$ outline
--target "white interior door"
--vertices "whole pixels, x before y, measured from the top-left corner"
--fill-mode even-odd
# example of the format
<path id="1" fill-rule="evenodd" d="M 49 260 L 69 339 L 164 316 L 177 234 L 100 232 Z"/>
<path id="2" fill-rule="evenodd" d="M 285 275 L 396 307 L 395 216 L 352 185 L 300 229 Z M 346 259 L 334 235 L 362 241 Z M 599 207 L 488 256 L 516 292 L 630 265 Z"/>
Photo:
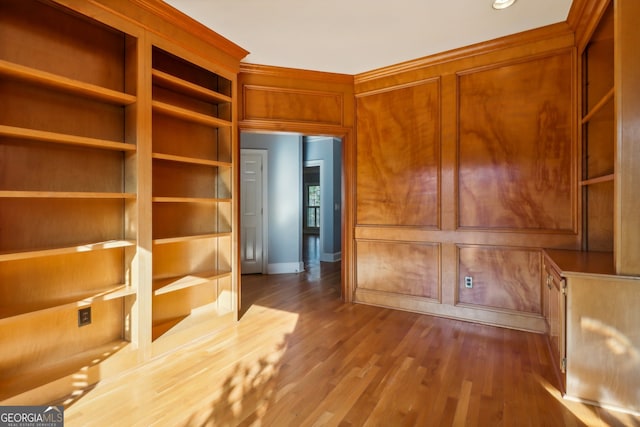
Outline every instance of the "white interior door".
<path id="1" fill-rule="evenodd" d="M 264 226 L 263 179 L 264 163 L 266 163 L 266 151 L 243 149 L 241 153 L 241 201 L 240 205 L 241 215 L 241 269 L 243 274 L 264 273 Z"/>

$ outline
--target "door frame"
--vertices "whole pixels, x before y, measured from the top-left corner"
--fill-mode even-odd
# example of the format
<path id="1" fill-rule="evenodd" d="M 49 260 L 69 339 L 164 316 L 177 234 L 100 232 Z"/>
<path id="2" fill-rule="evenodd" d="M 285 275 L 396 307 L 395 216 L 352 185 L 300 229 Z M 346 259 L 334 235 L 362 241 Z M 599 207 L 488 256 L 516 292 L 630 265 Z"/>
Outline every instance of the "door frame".
<path id="1" fill-rule="evenodd" d="M 241 161 L 243 153 L 250 154 L 260 155 L 262 163 L 262 202 L 262 213 L 261 217 L 262 225 L 262 259 L 261 274 L 266 274 L 267 270 L 268 256 L 268 206 L 268 150 L 264 149 L 246 149 L 240 148 L 240 161 Z M 241 276 L 242 272 L 241 259 L 239 259 L 239 270 Z M 239 187 L 240 199 L 241 201 L 242 186 Z M 238 224 L 241 232 L 241 220 Z M 239 251 L 240 249 L 240 239 L 239 241 Z"/>
<path id="2" fill-rule="evenodd" d="M 341 171 L 341 201 L 342 205 L 341 214 L 341 251 L 342 255 L 341 268 L 341 299 L 346 303 L 353 303 L 354 297 L 356 275 L 355 258 L 355 224 L 356 220 L 355 205 L 355 177 L 356 173 L 355 136 L 352 129 L 340 126 L 307 124 L 283 121 L 265 122 L 239 121 L 236 136 L 236 155 L 239 156 L 240 146 L 240 136 L 242 132 L 265 133 L 293 133 L 301 135 L 327 136 L 341 139 L 342 164 Z M 235 275 L 237 282 L 237 307 L 241 308 L 241 281 L 240 274 Z M 240 244 L 236 240 L 236 252 L 238 271 L 240 262 L 239 258 Z M 239 187 L 240 176 L 239 171 L 235 175 L 235 183 Z M 236 208 L 235 220 L 239 225 L 239 209 Z M 240 238 L 238 233 L 236 239 Z"/>

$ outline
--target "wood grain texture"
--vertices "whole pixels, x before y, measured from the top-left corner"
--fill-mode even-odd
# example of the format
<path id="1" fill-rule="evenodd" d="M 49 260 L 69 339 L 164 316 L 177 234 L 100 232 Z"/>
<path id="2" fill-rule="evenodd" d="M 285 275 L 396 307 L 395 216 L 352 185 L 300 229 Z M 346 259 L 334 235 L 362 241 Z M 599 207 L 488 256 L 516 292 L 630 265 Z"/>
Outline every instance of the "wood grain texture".
<path id="1" fill-rule="evenodd" d="M 582 175 L 583 179 L 590 179 L 614 173 L 615 155 L 615 129 L 614 100 L 611 99 L 594 115 L 590 119 L 583 127 L 583 168 Z"/>
<path id="2" fill-rule="evenodd" d="M 218 143 L 216 145 L 217 135 L 220 130 L 207 126 L 182 120 L 166 115 L 154 114 L 152 118 L 153 131 L 153 152 L 200 159 L 217 160 L 218 149 Z M 189 134 L 189 143 L 176 143 L 176 139 L 175 135 L 186 135 Z M 230 158 L 227 156 L 223 158 L 228 162 Z M 184 141 L 181 137 L 178 141 Z"/>
<path id="3" fill-rule="evenodd" d="M 242 102 L 243 108 L 243 120 L 289 121 L 328 124 L 340 126 L 342 122 L 344 103 L 342 94 L 338 92 L 329 92 L 294 89 L 275 88 L 263 86 L 244 85 Z"/>
<path id="4" fill-rule="evenodd" d="M 357 98 L 358 135 L 357 150 L 357 190 L 357 224 L 376 224 L 439 227 L 440 121 L 440 99 L 439 80 L 435 79 L 396 89 L 364 95 Z"/>
<path id="5" fill-rule="evenodd" d="M 428 298 L 438 301 L 440 297 L 440 249 L 438 244 L 420 243 L 372 242 L 358 241 L 356 245 L 357 262 L 357 281 L 356 288 Z"/>
<path id="6" fill-rule="evenodd" d="M 593 33 L 598 21 L 608 6 L 612 2 L 609 0 L 576 0 L 572 2 L 567 21 L 574 33 L 575 43 L 579 53 L 583 51 Z"/>
<path id="7" fill-rule="evenodd" d="M 52 307 L 71 301 L 79 301 L 85 297 L 102 289 L 125 282 L 125 267 L 123 263 L 123 248 L 109 250 L 88 252 L 81 252 L 74 255 L 47 257 L 0 263 L 0 299 L 0 318 L 3 318 L 5 313 L 19 314 L 33 310 Z"/>
<path id="8" fill-rule="evenodd" d="M 124 91 L 124 77 L 122 71 L 124 67 L 124 34 L 107 28 L 75 15 L 64 13 L 41 2 L 11 0 L 2 2 L 0 6 L 0 58 L 23 65 L 118 91 Z M 73 61 L 60 59 L 73 57 Z"/>
<path id="9" fill-rule="evenodd" d="M 123 142 L 124 128 L 124 111 L 122 107 L 25 84 L 0 79 L 0 90 L 4 101 L 0 106 L 0 118 L 1 124 L 11 126 L 107 140 L 117 142 Z"/>
<path id="10" fill-rule="evenodd" d="M 114 193 L 123 192 L 124 188 L 123 175 L 123 153 L 121 152 L 71 146 L 59 144 L 49 144 L 6 138 L 0 138 L 0 190 L 90 192 L 101 192 Z M 25 175 L 24 170 L 30 171 Z"/>
<path id="11" fill-rule="evenodd" d="M 640 414 L 640 328 L 640 313 L 637 309 L 640 304 L 640 279 L 627 277 L 607 277 L 567 275 L 567 394 L 573 397 L 635 411 Z"/>
<path id="12" fill-rule="evenodd" d="M 584 220 L 586 223 L 585 249 L 593 251 L 608 251 L 610 252 L 614 250 L 614 182 L 610 181 L 591 185 L 585 188 L 583 199 L 583 208 L 585 212 Z"/>
<path id="13" fill-rule="evenodd" d="M 615 207 L 614 229 L 616 234 L 614 240 L 616 259 L 616 270 L 618 274 L 633 275 L 640 275 L 640 250 L 637 237 L 640 229 L 640 199 L 637 194 L 637 189 L 640 182 L 640 153 L 638 127 L 638 117 L 640 117 L 640 102 L 635 94 L 640 93 L 640 78 L 637 72 L 640 66 L 640 61 L 634 52 L 640 42 L 640 29 L 631 17 L 640 15 L 640 3 L 627 0 L 616 2 L 615 18 L 616 26 L 615 33 L 617 49 L 615 59 L 616 103 L 617 125 Z"/>
<path id="14" fill-rule="evenodd" d="M 526 424 L 532 426 L 580 426 L 635 425 L 640 419 L 583 404 L 563 400 L 556 387 L 544 336 L 358 304 L 346 305 L 340 302 L 339 265 L 323 263 L 309 268 L 302 274 L 243 277 L 243 315 L 241 320 L 222 331 L 150 362 L 113 381 L 104 382 L 65 403 L 65 426 L 106 425 L 114 419 L 131 426 L 163 425 L 182 426 L 288 426 L 324 425 L 329 426 L 401 425 L 432 426 L 456 425 L 482 426 Z"/>
<path id="15" fill-rule="evenodd" d="M 542 260 L 540 251 L 527 249 L 486 247 L 476 246 L 460 246 L 459 254 L 458 303 L 475 305 L 479 307 L 519 311 L 538 315 L 542 314 L 540 289 L 541 279 Z M 473 278 L 473 288 L 466 288 L 464 282 L 465 275 Z"/>
<path id="16" fill-rule="evenodd" d="M 97 302 L 91 305 L 92 311 L 92 324 L 78 328 L 78 315 L 76 307 L 69 307 L 64 310 L 39 312 L 0 324 L 0 339 L 4 345 L 0 360 L 0 376 L 2 380 L 39 370 L 42 366 L 63 364 L 65 360 L 85 351 L 122 338 L 123 330 L 123 306 L 121 298 L 114 300 Z"/>
<path id="17" fill-rule="evenodd" d="M 216 186 L 217 168 L 209 166 L 191 164 L 154 159 L 153 164 L 153 188 L 152 193 L 154 197 L 179 197 L 214 198 L 218 196 L 216 193 Z"/>
<path id="18" fill-rule="evenodd" d="M 553 259 L 546 251 L 544 254 L 544 274 L 542 290 L 543 294 L 543 312 L 547 325 L 547 329 L 546 333 L 548 337 L 551 359 L 559 381 L 560 389 L 564 394 L 566 391 L 566 366 L 563 364 L 566 357 L 566 338 L 567 334 L 566 311 L 566 283 L 562 276 L 562 271 L 558 269 L 556 261 L 556 256 L 560 255 L 564 264 L 569 256 L 564 257 L 566 251 L 553 251 Z"/>
<path id="19" fill-rule="evenodd" d="M 70 199 L 3 199 L 0 214 L 0 252 L 21 251 L 61 247 L 94 243 L 112 240 L 119 240 L 123 238 L 123 211 L 124 205 L 122 200 L 110 200 L 90 199 L 86 200 Z"/>
<path id="20" fill-rule="evenodd" d="M 574 201 L 576 197 L 576 187 L 572 172 L 574 151 L 572 139 L 572 55 L 570 50 L 545 57 L 464 73 L 459 76 L 459 163 L 458 167 L 460 227 L 467 228 L 524 230 L 529 229 L 570 232 L 575 229 Z"/>

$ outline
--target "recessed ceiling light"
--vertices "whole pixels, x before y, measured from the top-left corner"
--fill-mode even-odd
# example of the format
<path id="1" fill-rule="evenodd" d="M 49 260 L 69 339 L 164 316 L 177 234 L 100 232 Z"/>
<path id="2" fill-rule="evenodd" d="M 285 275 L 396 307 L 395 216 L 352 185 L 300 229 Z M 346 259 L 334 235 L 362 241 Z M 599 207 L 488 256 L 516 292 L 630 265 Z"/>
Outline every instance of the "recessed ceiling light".
<path id="1" fill-rule="evenodd" d="M 516 0 L 494 0 L 493 3 L 492 7 L 495 9 L 499 10 L 507 8 L 515 3 Z"/>

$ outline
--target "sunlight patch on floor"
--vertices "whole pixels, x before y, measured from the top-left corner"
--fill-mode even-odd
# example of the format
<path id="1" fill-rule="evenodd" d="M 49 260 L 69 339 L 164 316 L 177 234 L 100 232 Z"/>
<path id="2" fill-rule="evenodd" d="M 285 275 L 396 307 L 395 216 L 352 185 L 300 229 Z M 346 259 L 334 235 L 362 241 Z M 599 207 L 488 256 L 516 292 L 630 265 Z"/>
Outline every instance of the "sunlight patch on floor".
<path id="1" fill-rule="evenodd" d="M 580 421 L 589 426 L 596 427 L 600 426 L 607 427 L 607 426 L 594 412 L 593 408 L 581 403 L 567 400 L 563 398 L 557 388 L 548 382 L 547 380 L 536 374 L 535 376 L 542 387 L 554 398 L 562 405 L 574 414 Z"/>

